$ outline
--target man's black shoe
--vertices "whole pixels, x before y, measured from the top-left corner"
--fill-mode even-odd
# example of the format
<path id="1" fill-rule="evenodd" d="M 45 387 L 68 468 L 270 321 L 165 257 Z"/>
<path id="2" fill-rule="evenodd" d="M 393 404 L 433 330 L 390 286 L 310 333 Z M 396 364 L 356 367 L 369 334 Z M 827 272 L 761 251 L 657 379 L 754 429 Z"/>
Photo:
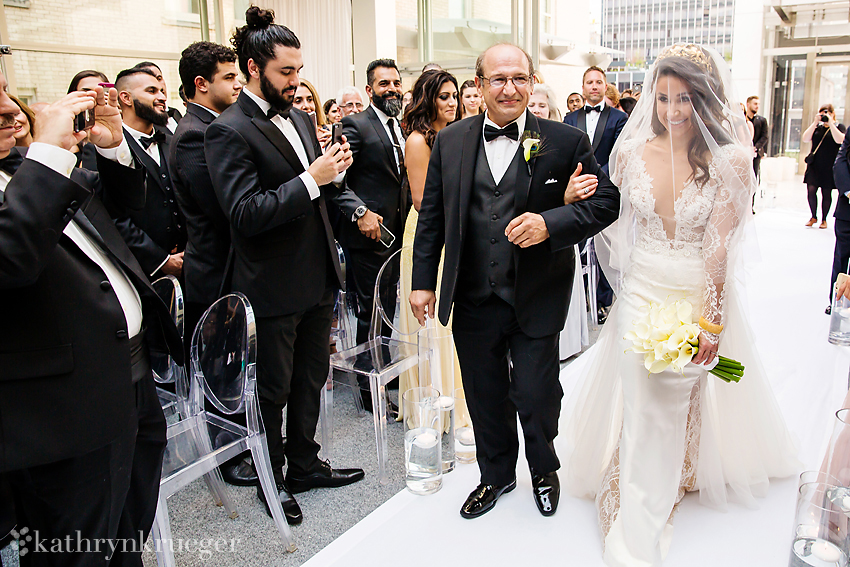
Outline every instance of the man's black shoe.
<path id="1" fill-rule="evenodd" d="M 285 483 L 277 483 L 276 488 L 279 494 L 279 497 L 286 520 L 289 525 L 296 525 L 301 523 L 303 519 L 302 511 L 291 492 Z M 263 504 L 268 515 L 272 517 L 271 511 L 265 497 L 262 487 L 257 487 L 257 493 L 258 497 Z"/>
<path id="2" fill-rule="evenodd" d="M 831 305 L 829 305 L 825 310 L 825 314 L 830 315 L 831 315 Z"/>
<path id="3" fill-rule="evenodd" d="M 552 516 L 556 511 L 558 506 L 560 490 L 560 483 L 556 472 L 552 472 L 544 475 L 540 475 L 532 471 L 532 479 L 533 493 L 536 505 L 543 516 Z"/>
<path id="4" fill-rule="evenodd" d="M 355 468 L 347 469 L 332 469 L 329 463 L 325 461 L 319 461 L 320 465 L 319 469 L 302 476 L 298 476 L 291 474 L 287 475 L 286 481 L 292 493 L 301 493 L 315 488 L 326 487 L 333 488 L 348 485 L 358 481 L 364 478 L 365 474 L 363 470 Z"/>
<path id="5" fill-rule="evenodd" d="M 492 509 L 495 505 L 497 500 L 504 494 L 516 489 L 516 479 L 509 484 L 504 486 L 487 485 L 482 483 L 472 492 L 464 503 L 460 510 L 461 516 L 467 519 L 472 519 L 480 516 Z"/>
<path id="6" fill-rule="evenodd" d="M 231 485 L 238 486 L 255 486 L 259 483 L 257 474 L 253 467 L 249 455 L 234 463 L 230 462 L 226 463 L 220 467 L 220 470 L 224 481 Z"/>

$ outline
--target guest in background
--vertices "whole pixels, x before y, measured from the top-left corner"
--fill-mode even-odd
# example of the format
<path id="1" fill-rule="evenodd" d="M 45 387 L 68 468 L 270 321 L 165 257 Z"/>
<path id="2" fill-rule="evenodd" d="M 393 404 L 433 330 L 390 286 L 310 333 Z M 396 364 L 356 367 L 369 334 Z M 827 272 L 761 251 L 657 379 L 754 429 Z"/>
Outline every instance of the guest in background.
<path id="1" fill-rule="evenodd" d="M 637 103 L 636 99 L 630 96 L 625 96 L 620 99 L 620 109 L 628 115 L 626 116 L 630 116 L 634 108 Z"/>
<path id="2" fill-rule="evenodd" d="M 633 93 L 633 92 L 631 88 L 627 88 L 620 93 L 621 97 L 621 99 L 627 97 L 632 97 Z"/>
<path id="3" fill-rule="evenodd" d="M 533 85 L 533 91 L 529 98 L 528 108 L 536 117 L 547 119 L 561 121 L 561 115 L 557 105 L 557 97 L 554 91 L 549 85 L 541 83 Z"/>
<path id="4" fill-rule="evenodd" d="M 167 164 L 168 146 L 172 133 L 167 130 L 166 96 L 161 83 L 151 69 L 135 67 L 120 72 L 115 82 L 124 124 L 124 135 L 131 154 L 119 159 L 122 164 L 134 162 L 136 168 L 143 168 L 145 172 L 146 199 L 142 208 L 131 211 L 115 220 L 119 231 L 145 271 L 153 280 L 163 275 L 182 276 L 183 253 L 186 242 L 186 230 L 184 220 L 175 199 Z"/>
<path id="5" fill-rule="evenodd" d="M 474 80 L 470 79 L 462 83 L 460 88 L 461 110 L 460 118 L 465 118 L 483 113 L 482 104 L 482 99 L 480 91 L 476 85 Z"/>
<path id="6" fill-rule="evenodd" d="M 9 97 L 18 107 L 19 111 L 15 116 L 15 120 L 13 128 L 13 136 L 15 140 L 15 145 L 19 147 L 28 147 L 32 144 L 35 133 L 35 113 L 23 102 L 15 96 L 10 94 Z"/>
<path id="7" fill-rule="evenodd" d="M 605 103 L 612 107 L 619 109 L 619 104 L 620 96 L 619 92 L 616 87 L 612 84 L 608 84 L 606 88 L 605 95 Z"/>
<path id="8" fill-rule="evenodd" d="M 833 104 L 824 104 L 820 108 L 814 122 L 803 132 L 802 142 L 811 142 L 811 152 L 806 158 L 807 167 L 804 177 L 804 182 L 807 188 L 811 218 L 805 225 L 811 228 L 817 221 L 818 188 L 821 192 L 821 222 L 818 228 L 825 229 L 829 226 L 826 219 L 832 203 L 832 191 L 836 187 L 833 175 L 833 167 L 837 153 L 844 139 L 845 125 L 836 122 Z"/>
<path id="9" fill-rule="evenodd" d="M 335 99 L 328 99 L 323 106 L 323 110 L 325 114 L 327 120 L 330 125 L 334 124 L 341 121 L 342 117 L 339 107 Z"/>
<path id="10" fill-rule="evenodd" d="M 406 109 L 410 104 L 413 98 L 412 94 L 412 90 L 407 90 L 404 94 L 402 98 L 402 109 L 401 114 L 403 118 Z"/>
<path id="11" fill-rule="evenodd" d="M 351 86 L 347 86 L 340 90 L 336 99 L 340 110 L 343 117 L 362 112 L 365 107 L 361 92 L 357 87 Z"/>
<path id="12" fill-rule="evenodd" d="M 297 108 L 308 114 L 315 123 L 318 141 L 323 148 L 332 136 L 327 126 L 327 121 L 322 108 L 319 96 L 315 88 L 310 82 L 305 79 L 301 78 L 299 87 L 296 91 L 293 101 L 293 107 Z"/>
<path id="13" fill-rule="evenodd" d="M 585 103 L 584 98 L 580 93 L 574 92 L 568 96 L 567 103 L 568 113 L 572 112 L 584 106 Z"/>
<path id="14" fill-rule="evenodd" d="M 152 71 L 161 85 L 163 93 L 167 96 L 167 87 L 161 68 L 154 63 L 149 61 L 145 61 L 137 64 L 136 67 L 141 68 L 148 69 Z M 177 125 L 182 117 L 182 114 L 175 108 L 171 107 L 167 107 L 168 122 L 167 127 L 172 134 L 176 129 Z"/>
<path id="15" fill-rule="evenodd" d="M 432 62 L 430 62 L 423 66 L 422 73 L 433 70 L 442 70 L 442 68 L 439 64 Z"/>
<path id="16" fill-rule="evenodd" d="M 749 121 L 753 126 L 753 142 L 754 148 L 753 167 L 758 181 L 760 178 L 760 162 L 765 153 L 766 146 L 769 140 L 768 136 L 769 132 L 767 121 L 764 117 L 758 114 L 760 103 L 759 97 L 754 95 L 747 98 L 747 109 L 746 114 Z"/>
<path id="17" fill-rule="evenodd" d="M 109 83 L 108 77 L 103 73 L 96 70 L 89 69 L 78 72 L 72 79 L 69 85 L 68 93 L 79 91 L 94 91 L 97 86 L 101 83 Z M 77 145 L 78 150 L 75 152 L 77 156 L 77 166 L 93 171 L 97 171 L 97 165 L 96 152 L 93 146 L 86 140 Z"/>

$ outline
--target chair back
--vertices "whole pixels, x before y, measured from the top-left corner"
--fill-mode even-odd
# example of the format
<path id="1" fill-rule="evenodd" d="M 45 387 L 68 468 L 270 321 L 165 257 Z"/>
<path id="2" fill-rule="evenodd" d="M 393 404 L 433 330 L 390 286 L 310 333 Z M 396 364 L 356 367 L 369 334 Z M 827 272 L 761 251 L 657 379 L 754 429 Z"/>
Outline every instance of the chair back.
<path id="1" fill-rule="evenodd" d="M 400 275 L 403 267 L 406 271 L 412 269 L 402 260 L 412 258 L 412 247 L 406 246 L 393 253 L 385 262 L 379 271 L 376 280 L 374 292 L 374 302 L 369 334 L 369 340 L 373 340 L 379 336 L 386 336 L 382 331 L 382 326 L 386 325 L 395 337 L 402 341 L 415 343 L 421 326 L 412 317 L 407 319 L 415 322 L 415 328 L 398 328 L 389 313 L 393 313 L 397 316 L 401 316 L 403 309 L 409 309 L 406 296 L 402 293 Z M 409 282 L 411 280 L 408 273 L 406 277 Z"/>
<path id="2" fill-rule="evenodd" d="M 169 309 L 173 320 L 182 339 L 184 333 L 184 300 L 181 285 L 175 277 L 168 275 L 158 279 L 151 284 L 154 290 Z M 167 353 L 151 351 L 151 364 L 154 374 L 155 381 L 159 383 L 175 383 L 176 375 L 180 367 L 174 363 L 172 357 Z"/>
<path id="3" fill-rule="evenodd" d="M 255 319 L 251 305 L 243 294 L 236 292 L 220 298 L 204 313 L 193 333 L 191 348 L 192 381 L 190 393 L 196 413 L 202 408 L 202 394 L 223 414 L 230 415 L 245 412 L 247 399 L 253 398 L 255 390 L 256 355 L 256 338 Z"/>

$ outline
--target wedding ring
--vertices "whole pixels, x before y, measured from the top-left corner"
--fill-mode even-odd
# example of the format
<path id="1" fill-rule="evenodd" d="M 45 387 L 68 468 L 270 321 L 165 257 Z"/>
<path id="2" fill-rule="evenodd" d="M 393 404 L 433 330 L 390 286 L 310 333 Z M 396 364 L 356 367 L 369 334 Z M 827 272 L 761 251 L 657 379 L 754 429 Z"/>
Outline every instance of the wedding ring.
<path id="1" fill-rule="evenodd" d="M 584 190 L 584 194 L 588 194 L 589 192 L 589 188 L 585 188 Z"/>

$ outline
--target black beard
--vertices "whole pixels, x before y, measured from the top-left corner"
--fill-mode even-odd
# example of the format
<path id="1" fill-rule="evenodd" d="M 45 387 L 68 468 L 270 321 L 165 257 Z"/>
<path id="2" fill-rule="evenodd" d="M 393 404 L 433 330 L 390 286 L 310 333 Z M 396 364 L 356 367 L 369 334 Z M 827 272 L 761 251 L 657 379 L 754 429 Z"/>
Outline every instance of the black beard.
<path id="1" fill-rule="evenodd" d="M 276 90 L 269 80 L 265 77 L 264 73 L 260 70 L 260 86 L 261 92 L 266 101 L 274 108 L 279 111 L 285 112 L 291 109 L 293 104 L 294 96 L 296 89 L 291 89 L 291 94 L 287 95 L 282 92 Z"/>
<path id="2" fill-rule="evenodd" d="M 373 94 L 371 100 L 375 107 L 381 111 L 386 115 L 390 117 L 396 117 L 400 113 L 403 103 L 401 96 L 393 92 L 389 92 L 382 96 L 380 96 Z"/>
<path id="3" fill-rule="evenodd" d="M 140 119 L 159 126 L 166 126 L 169 118 L 167 113 L 164 111 L 161 112 L 157 110 L 152 106 L 147 106 L 139 100 L 134 98 L 133 103 L 135 114 Z"/>

